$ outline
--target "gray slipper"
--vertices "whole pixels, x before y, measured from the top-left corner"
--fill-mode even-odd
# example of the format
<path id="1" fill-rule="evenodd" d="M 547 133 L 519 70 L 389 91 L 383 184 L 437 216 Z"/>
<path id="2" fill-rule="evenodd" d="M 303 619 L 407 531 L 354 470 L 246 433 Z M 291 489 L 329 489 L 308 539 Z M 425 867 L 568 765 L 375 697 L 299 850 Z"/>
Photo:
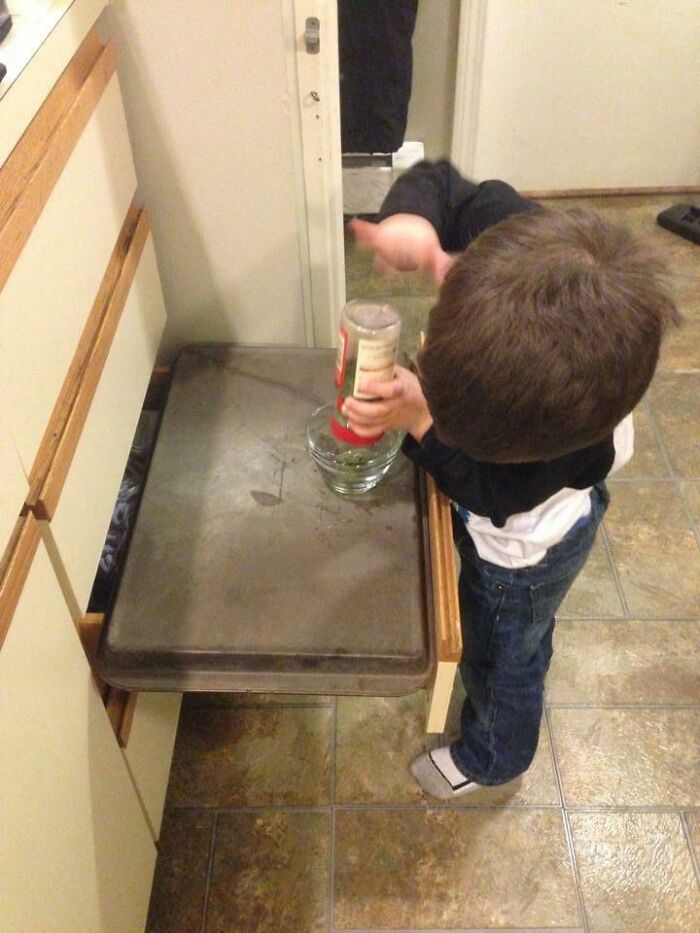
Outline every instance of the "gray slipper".
<path id="1" fill-rule="evenodd" d="M 415 759 L 410 768 L 412 774 L 425 792 L 434 797 L 441 800 L 448 800 L 478 789 L 480 785 L 460 773 L 452 761 L 448 746 L 431 752 L 427 752 Z M 443 769 L 448 772 L 449 778 L 445 775 Z"/>

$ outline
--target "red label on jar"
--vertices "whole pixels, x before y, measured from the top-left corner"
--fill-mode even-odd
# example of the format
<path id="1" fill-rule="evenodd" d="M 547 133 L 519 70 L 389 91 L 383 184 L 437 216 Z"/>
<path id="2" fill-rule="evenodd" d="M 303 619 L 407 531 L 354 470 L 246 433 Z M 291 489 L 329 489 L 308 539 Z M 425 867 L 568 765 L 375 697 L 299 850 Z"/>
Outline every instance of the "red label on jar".
<path id="1" fill-rule="evenodd" d="M 384 436 L 384 432 L 371 437 L 361 437 L 349 428 L 341 425 L 337 420 L 331 417 L 330 426 L 332 434 L 338 439 L 354 446 L 362 447 L 371 446 L 378 442 Z"/>

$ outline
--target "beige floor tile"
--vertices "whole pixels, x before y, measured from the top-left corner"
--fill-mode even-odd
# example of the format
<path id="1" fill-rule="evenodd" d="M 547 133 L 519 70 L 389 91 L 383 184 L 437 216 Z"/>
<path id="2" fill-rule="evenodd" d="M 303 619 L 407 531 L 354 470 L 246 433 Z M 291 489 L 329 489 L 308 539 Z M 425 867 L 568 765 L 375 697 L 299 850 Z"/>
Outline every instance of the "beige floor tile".
<path id="1" fill-rule="evenodd" d="M 680 250 L 676 249 L 671 259 L 671 273 L 676 303 L 684 318 L 683 326 L 668 336 L 662 347 L 660 369 L 666 371 L 696 369 L 700 367 L 700 270 L 697 258 L 697 247 L 687 242 Z M 688 251 L 695 249 L 694 255 Z"/>
<path id="2" fill-rule="evenodd" d="M 301 706 L 330 706 L 331 698 L 327 696 L 303 694 L 285 694 L 255 693 L 251 692 L 239 693 L 196 692 L 185 694 L 183 701 L 183 709 L 206 708 L 237 707 Z"/>
<path id="3" fill-rule="evenodd" d="M 433 296 L 414 297 L 394 296 L 387 299 L 400 313 L 402 322 L 400 344 L 400 351 L 412 358 L 420 347 L 420 332 L 426 330 L 429 312 L 434 303 Z"/>
<path id="4" fill-rule="evenodd" d="M 386 276 L 375 272 L 373 266 L 373 258 L 371 254 L 357 249 L 352 242 L 351 236 L 346 235 L 346 294 L 348 300 L 355 298 L 375 298 L 379 296 L 432 296 L 436 294 L 435 284 L 426 273 L 398 273 Z"/>
<path id="5" fill-rule="evenodd" d="M 423 693 L 397 698 L 339 698 L 337 710 L 336 761 L 336 803 L 341 804 L 422 804 L 435 805 L 436 801 L 421 790 L 409 771 L 410 762 L 426 749 L 425 722 L 425 697 Z M 543 725 L 539 748 L 532 766 L 521 778 L 498 787 L 486 788 L 454 800 L 448 807 L 509 806 L 559 806 L 560 802 L 552 761 L 548 733 Z M 456 688 L 453 708 L 457 714 L 464 694 L 460 682 Z M 457 726 L 458 732 L 458 715 L 453 714 L 451 726 Z"/>
<path id="6" fill-rule="evenodd" d="M 250 931 L 258 933 L 324 933 L 327 929 L 327 906 L 329 847 L 329 817 L 327 813 L 262 811 L 255 813 L 224 813 L 218 817 L 206 927 L 208 933 L 228 933 Z"/>
<path id="7" fill-rule="evenodd" d="M 678 300 L 678 306 L 684 315 L 684 322 L 682 327 L 672 333 L 662 345 L 659 367 L 660 372 L 696 369 L 700 368 L 700 300 L 696 297 L 700 287 L 697 277 L 694 284 L 695 296 L 693 300 Z"/>
<path id="8" fill-rule="evenodd" d="M 416 809 L 399 811 L 383 810 L 338 811 L 336 817 L 335 923 L 337 929 L 398 928 L 449 928 L 578 926 L 580 922 L 577 900 L 560 811 L 550 810 L 489 810 Z"/>
<path id="9" fill-rule="evenodd" d="M 685 481 L 680 484 L 685 501 L 695 522 L 700 525 L 700 482 Z"/>
<path id="10" fill-rule="evenodd" d="M 605 806 L 700 806 L 700 709 L 667 709 L 639 707 L 622 709 L 576 709 L 552 708 L 549 720 L 563 787 L 565 802 L 570 807 Z"/>
<path id="11" fill-rule="evenodd" d="M 634 411 L 634 454 L 630 461 L 618 472 L 614 474 L 614 478 L 667 478 L 670 474 L 662 453 L 653 424 L 646 407 L 645 401 Z"/>
<path id="12" fill-rule="evenodd" d="M 581 886 L 591 933 L 666 933 L 697 930 L 700 917 L 700 891 L 693 875 L 693 867 L 678 814 L 624 813 L 572 813 L 570 817 Z"/>
<path id="13" fill-rule="evenodd" d="M 700 704 L 700 621 L 632 621 L 628 620 L 580 621 L 560 619 L 555 629 L 553 662 L 547 679 L 547 699 L 549 703 L 598 703 Z"/>
<path id="14" fill-rule="evenodd" d="M 601 533 L 599 532 L 589 558 L 565 599 L 557 616 L 562 617 L 620 617 L 624 615 L 611 564 Z"/>
<path id="15" fill-rule="evenodd" d="M 673 468 L 677 475 L 686 478 L 700 478 L 700 372 L 690 373 L 675 373 L 661 372 L 655 378 L 650 390 L 649 397 L 650 405 L 656 417 Z"/>
<path id="16" fill-rule="evenodd" d="M 634 229 L 642 229 L 657 240 L 672 236 L 659 227 L 658 234 L 655 219 L 659 211 L 675 202 L 667 196 L 661 195 L 617 196 L 612 195 L 600 197 L 581 197 L 540 199 L 541 203 L 549 207 L 565 209 L 576 207 L 592 209 L 613 222 L 620 222 Z"/>
<path id="17" fill-rule="evenodd" d="M 611 482 L 612 502 L 605 519 L 605 524 L 627 602 L 632 616 L 692 617 L 700 614 L 700 552 L 682 502 L 672 483 Z"/>
<path id="18" fill-rule="evenodd" d="M 170 810 L 165 812 L 159 845 L 158 857 L 152 890 L 147 927 L 147 933 L 190 933 L 201 928 L 203 916 L 211 837 L 214 823 L 214 813 Z"/>
<path id="19" fill-rule="evenodd" d="M 420 798 L 420 792 L 408 770 L 409 763 L 424 750 L 426 701 L 423 691 L 406 696 L 393 698 L 339 697 L 337 701 L 335 799 L 337 804 L 417 802 Z"/>
<path id="20" fill-rule="evenodd" d="M 331 708 L 291 708 L 284 709 L 194 709 L 185 711 L 181 717 L 171 772 L 168 801 L 170 806 L 199 806 L 222 807 L 253 805 L 257 806 L 320 805 L 329 801 L 330 770 Z"/>

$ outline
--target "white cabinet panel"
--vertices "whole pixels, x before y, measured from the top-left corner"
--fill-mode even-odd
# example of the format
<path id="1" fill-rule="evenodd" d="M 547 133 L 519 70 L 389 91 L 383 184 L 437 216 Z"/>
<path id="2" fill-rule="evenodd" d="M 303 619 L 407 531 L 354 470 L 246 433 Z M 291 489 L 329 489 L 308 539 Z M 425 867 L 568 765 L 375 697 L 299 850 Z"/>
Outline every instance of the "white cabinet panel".
<path id="1" fill-rule="evenodd" d="M 89 596 L 156 355 L 165 320 L 165 312 L 151 237 L 147 241 L 98 386 L 55 512 L 48 528 L 81 615 L 86 610 Z"/>
<path id="2" fill-rule="evenodd" d="M 127 744 L 124 753 L 128 766 L 149 821 L 155 839 L 159 836 L 179 716 L 182 694 L 176 693 L 138 693 L 136 699 L 136 706 Z"/>
<path id="3" fill-rule="evenodd" d="M 0 296 L 0 372 L 2 376 L 0 410 L 15 441 L 26 473 L 30 472 L 42 438 L 135 191 L 136 179 L 116 75 L 110 82 L 46 204 Z"/>
<path id="4" fill-rule="evenodd" d="M 52 930 L 69 931 L 138 931 L 144 927 L 156 854 L 133 785 L 94 683 L 80 642 L 44 548 L 41 542 L 0 654 L 0 894 L 2 931 Z"/>

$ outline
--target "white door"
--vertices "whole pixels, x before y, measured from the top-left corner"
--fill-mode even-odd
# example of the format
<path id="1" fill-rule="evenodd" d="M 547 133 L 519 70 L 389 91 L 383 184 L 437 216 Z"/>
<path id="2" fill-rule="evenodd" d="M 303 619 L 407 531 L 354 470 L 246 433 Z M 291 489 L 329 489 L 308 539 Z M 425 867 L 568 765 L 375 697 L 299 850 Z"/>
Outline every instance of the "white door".
<path id="1" fill-rule="evenodd" d="M 471 178 L 502 178 L 521 190 L 534 191 L 697 187 L 700 182 L 700 98 L 693 66 L 700 43 L 700 10 L 697 0 L 676 0 L 671 4 L 648 0 L 532 0 L 462 0 L 452 157 L 460 169 Z"/>

